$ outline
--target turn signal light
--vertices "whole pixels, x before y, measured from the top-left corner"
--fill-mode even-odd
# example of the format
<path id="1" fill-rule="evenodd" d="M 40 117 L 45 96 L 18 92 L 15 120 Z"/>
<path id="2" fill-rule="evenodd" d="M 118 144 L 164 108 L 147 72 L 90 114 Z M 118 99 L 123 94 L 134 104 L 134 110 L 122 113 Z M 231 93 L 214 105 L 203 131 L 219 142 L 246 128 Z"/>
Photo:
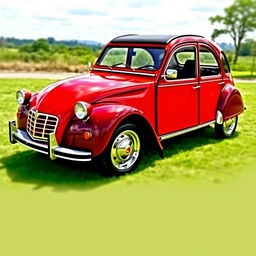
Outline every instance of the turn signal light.
<path id="1" fill-rule="evenodd" d="M 22 115 L 22 113 L 21 112 L 17 112 L 16 116 L 17 116 L 18 119 L 21 119 Z"/>
<path id="2" fill-rule="evenodd" d="M 84 131 L 84 138 L 85 140 L 89 140 L 92 139 L 93 136 L 91 132 L 90 131 L 86 131 L 85 133 Z"/>

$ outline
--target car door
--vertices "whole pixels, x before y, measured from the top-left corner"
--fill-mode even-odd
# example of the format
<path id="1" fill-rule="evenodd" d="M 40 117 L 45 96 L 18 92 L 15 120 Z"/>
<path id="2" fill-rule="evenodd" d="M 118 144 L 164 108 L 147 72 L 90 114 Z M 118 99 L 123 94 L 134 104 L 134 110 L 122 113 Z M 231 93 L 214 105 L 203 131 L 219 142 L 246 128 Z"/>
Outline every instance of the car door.
<path id="1" fill-rule="evenodd" d="M 183 44 L 177 47 L 172 51 L 157 88 L 157 122 L 158 134 L 162 135 L 194 126 L 199 125 L 199 95 L 198 72 L 198 64 L 197 43 L 186 43 L 188 44 Z M 176 77 L 168 77 L 166 73 L 176 73 Z"/>
<path id="2" fill-rule="evenodd" d="M 200 85 L 200 124 L 206 123 L 212 121 L 216 119 L 216 114 L 219 96 L 224 84 L 222 79 L 220 65 L 220 61 L 219 57 L 215 51 L 209 46 L 205 44 L 199 44 L 199 59 L 200 81 L 199 79 Z"/>

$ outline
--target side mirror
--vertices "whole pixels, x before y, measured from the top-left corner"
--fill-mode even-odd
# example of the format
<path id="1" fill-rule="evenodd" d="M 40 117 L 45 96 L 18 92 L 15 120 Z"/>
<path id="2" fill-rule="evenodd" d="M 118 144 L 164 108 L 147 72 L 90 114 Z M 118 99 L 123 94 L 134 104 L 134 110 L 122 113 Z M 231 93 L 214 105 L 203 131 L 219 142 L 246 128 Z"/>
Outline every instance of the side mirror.
<path id="1" fill-rule="evenodd" d="M 169 79 L 176 79 L 178 74 L 177 70 L 173 69 L 167 69 L 166 74 L 166 78 Z"/>

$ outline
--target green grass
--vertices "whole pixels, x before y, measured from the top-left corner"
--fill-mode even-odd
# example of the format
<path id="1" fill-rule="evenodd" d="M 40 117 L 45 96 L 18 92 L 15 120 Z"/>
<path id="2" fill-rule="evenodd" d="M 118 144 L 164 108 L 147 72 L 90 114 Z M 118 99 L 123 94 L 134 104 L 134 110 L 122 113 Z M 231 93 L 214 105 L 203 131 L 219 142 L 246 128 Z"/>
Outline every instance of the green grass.
<path id="1" fill-rule="evenodd" d="M 256 165 L 256 139 L 255 135 L 256 119 L 256 84 L 237 84 L 243 95 L 247 110 L 240 118 L 236 135 L 230 139 L 215 139 L 213 128 L 208 128 L 165 141 L 165 158 L 161 159 L 156 152 L 148 152 L 136 172 L 119 178 L 107 178 L 102 176 L 89 165 L 81 165 L 60 161 L 53 161 L 18 144 L 9 145 L 7 133 L 7 121 L 15 118 L 16 107 L 15 92 L 20 88 L 36 91 L 53 81 L 50 80 L 16 79 L 0 79 L 0 117 L 0 156 L 1 160 L 0 169 L 0 256 L 83 255 L 98 255 L 102 256 L 129 255 L 230 256 L 255 255 L 256 205 L 255 169 Z"/>
<path id="2" fill-rule="evenodd" d="M 256 79 L 256 73 L 255 71 L 252 75 L 250 71 L 232 71 L 232 75 L 234 78 L 245 79 Z"/>
<path id="3" fill-rule="evenodd" d="M 251 71 L 253 62 L 253 57 L 251 56 L 239 56 L 238 59 L 238 61 L 236 65 L 233 64 L 232 61 L 230 62 L 231 68 L 232 70 L 237 71 Z M 254 72 L 256 71 L 256 67 L 254 64 Z"/>

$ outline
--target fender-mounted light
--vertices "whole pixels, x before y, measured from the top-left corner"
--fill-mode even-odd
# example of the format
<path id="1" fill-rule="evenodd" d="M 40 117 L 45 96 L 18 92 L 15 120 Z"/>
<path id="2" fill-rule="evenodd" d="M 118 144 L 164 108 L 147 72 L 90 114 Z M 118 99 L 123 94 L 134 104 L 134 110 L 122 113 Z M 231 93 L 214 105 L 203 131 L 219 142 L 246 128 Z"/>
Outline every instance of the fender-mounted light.
<path id="1" fill-rule="evenodd" d="M 88 131 L 87 131 L 85 132 L 84 133 L 84 138 L 85 140 L 89 140 L 92 139 L 93 135 L 92 132 Z"/>
<path id="2" fill-rule="evenodd" d="M 24 105 L 28 104 L 31 97 L 31 93 L 27 91 L 23 90 L 20 90 L 16 92 L 16 100 L 20 105 Z"/>
<path id="3" fill-rule="evenodd" d="M 77 118 L 82 120 L 83 119 L 88 118 L 91 112 L 91 105 L 85 102 L 79 101 L 81 102 L 77 102 L 74 109 L 75 114 Z"/>

